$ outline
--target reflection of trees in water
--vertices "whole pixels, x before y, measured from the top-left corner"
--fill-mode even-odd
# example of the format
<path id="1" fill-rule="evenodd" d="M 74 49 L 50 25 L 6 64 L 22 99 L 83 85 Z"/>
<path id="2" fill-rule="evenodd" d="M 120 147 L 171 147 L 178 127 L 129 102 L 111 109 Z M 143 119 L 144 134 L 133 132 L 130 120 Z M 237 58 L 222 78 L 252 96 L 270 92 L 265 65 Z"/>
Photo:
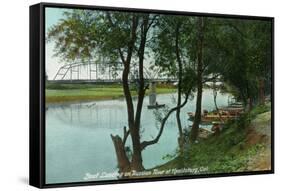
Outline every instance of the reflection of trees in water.
<path id="1" fill-rule="evenodd" d="M 66 124 L 73 127 L 104 128 L 115 128 L 119 125 L 120 126 L 124 122 L 121 120 L 126 118 L 122 115 L 125 111 L 123 106 L 115 105 L 106 105 L 90 102 L 92 103 L 83 103 L 64 105 L 50 106 L 46 112 L 50 120 L 55 119 L 59 120 L 62 124 Z"/>

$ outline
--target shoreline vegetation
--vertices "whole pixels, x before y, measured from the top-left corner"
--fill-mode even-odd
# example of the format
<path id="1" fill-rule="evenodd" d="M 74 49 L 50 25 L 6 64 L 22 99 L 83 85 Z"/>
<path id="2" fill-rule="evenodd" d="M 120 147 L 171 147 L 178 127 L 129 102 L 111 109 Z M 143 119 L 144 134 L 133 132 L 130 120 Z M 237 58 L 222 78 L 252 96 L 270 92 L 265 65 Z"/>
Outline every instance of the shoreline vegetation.
<path id="1" fill-rule="evenodd" d="M 128 172 L 126 178 L 132 179 L 139 178 L 150 178 L 159 177 L 159 175 L 168 177 L 173 176 L 200 175 L 207 174 L 230 173 L 243 172 L 264 171 L 271 170 L 271 102 L 268 102 L 264 105 L 259 105 L 247 112 L 236 121 L 229 121 L 219 135 L 212 135 L 205 139 L 199 139 L 197 143 L 189 146 L 181 156 L 179 151 L 165 155 L 163 158 L 171 158 L 168 162 L 150 169 L 147 169 L 136 174 L 134 172 Z"/>
<path id="2" fill-rule="evenodd" d="M 269 101 L 264 105 L 257 105 L 250 111 L 243 114 L 239 119 L 232 121 L 228 121 L 219 135 L 212 134 L 207 138 L 198 140 L 197 144 L 190 144 L 181 155 L 178 150 L 173 153 L 168 153 L 164 157 L 170 159 L 166 163 L 144 171 L 146 175 L 140 177 L 158 177 L 160 172 L 166 172 L 161 176 L 177 176 L 190 174 L 219 173 L 225 173 L 262 170 L 270 170 L 271 163 L 270 159 L 271 151 L 271 144 L 270 140 L 271 134 L 270 130 L 271 124 L 271 103 Z M 46 104 L 59 104 L 73 102 L 82 102 L 89 101 L 110 100 L 124 98 L 123 90 L 121 84 L 100 85 L 96 84 L 75 84 L 49 83 L 46 83 Z M 157 94 L 176 93 L 177 89 L 172 85 L 161 84 L 157 86 Z M 137 95 L 136 87 L 130 89 L 133 96 Z M 190 173 L 175 173 L 176 171 L 180 172 L 182 169 L 190 171 Z M 128 176 L 131 178 L 137 178 L 137 176 Z M 148 171 L 152 174 L 147 175 Z"/>
<path id="3" fill-rule="evenodd" d="M 272 20 L 246 20 L 217 18 L 197 16 L 182 17 L 181 15 L 164 15 L 153 13 L 140 13 L 112 12 L 81 10 L 66 10 L 63 18 L 48 29 L 46 36 L 47 42 L 54 42 L 53 55 L 64 60 L 67 64 L 59 68 L 54 79 L 61 81 L 48 81 L 49 77 L 46 72 L 46 104 L 57 104 L 105 100 L 123 99 L 127 110 L 121 114 L 127 119 L 126 123 L 118 124 L 112 124 L 112 128 L 123 128 L 123 131 L 111 131 L 110 136 L 116 159 L 115 167 L 124 178 L 135 178 L 125 172 L 136 172 L 134 176 L 150 177 L 144 165 L 143 153 L 147 148 L 159 143 L 162 138 L 170 117 L 175 117 L 174 127 L 177 134 L 168 137 L 177 141 L 175 152 L 166 151 L 164 158 L 169 162 L 151 169 L 156 171 L 152 177 L 171 176 L 168 170 L 173 169 L 172 175 L 207 174 L 226 173 L 271 170 L 271 104 L 272 82 Z M 142 124 L 145 119 L 142 114 L 145 102 L 145 96 L 149 95 L 149 109 L 155 109 L 165 106 L 166 103 L 157 104 L 156 94 L 175 93 L 174 107 L 154 112 L 154 118 L 159 124 L 154 136 L 144 138 Z M 223 92 L 230 94 L 227 107 L 219 107 L 217 96 Z M 186 113 L 185 108 L 190 106 L 188 100 L 194 98 L 194 111 Z M 213 95 L 205 99 L 204 95 L 204 88 L 211 88 Z M 203 106 L 206 101 L 214 104 L 214 110 L 209 111 Z M 210 131 L 202 126 L 205 122 L 212 125 Z M 186 127 L 185 120 L 191 121 Z M 45 71 L 55 69 L 50 66 Z M 120 77 L 122 80 L 110 80 Z M 95 155 L 96 151 L 88 151 Z M 96 164 L 95 159 L 91 166 Z"/>
<path id="4" fill-rule="evenodd" d="M 74 102 L 100 101 L 103 100 L 111 100 L 124 98 L 123 88 L 121 84 L 102 85 L 92 84 L 72 84 L 52 83 L 46 82 L 46 104 L 58 104 Z M 176 93 L 177 89 L 171 85 L 163 85 L 157 85 L 157 94 Z M 131 89 L 132 96 L 137 96 L 136 87 Z M 146 95 L 150 94 L 147 90 Z"/>
<path id="5" fill-rule="evenodd" d="M 180 155 L 179 151 L 165 155 L 164 158 L 170 158 L 169 161 L 161 165 L 142 171 L 119 172 L 117 176 L 128 179 L 145 178 L 168 177 L 175 176 L 198 175 L 211 174 L 262 171 L 271 170 L 271 103 L 268 102 L 264 105 L 258 105 L 235 121 L 229 121 L 219 135 L 212 135 L 205 139 L 199 139 L 196 144 L 192 144 Z M 89 179 L 93 178 L 93 181 L 96 177 L 89 177 Z M 112 172 L 108 174 L 112 177 Z"/>
<path id="6" fill-rule="evenodd" d="M 166 171 L 170 169 L 203 169 L 208 170 L 205 172 L 199 171 L 201 174 L 208 173 L 206 174 L 241 172 L 250 171 L 256 171 L 271 170 L 271 103 L 269 102 L 264 105 L 259 105 L 255 107 L 249 112 L 247 112 L 236 121 L 229 121 L 225 126 L 219 135 L 212 135 L 205 139 L 199 140 L 196 144 L 192 144 L 186 149 L 181 157 L 177 150 L 175 153 L 164 156 L 172 158 L 166 163 L 148 170 L 159 171 Z"/>
<path id="7" fill-rule="evenodd" d="M 168 153 L 163 158 L 169 159 L 169 161 L 153 168 L 142 171 L 145 174 L 141 176 L 126 176 L 129 178 L 148 178 L 162 176 L 179 176 L 183 175 L 227 173 L 237 172 L 252 171 L 271 170 L 271 101 L 263 105 L 258 105 L 246 112 L 236 120 L 231 120 L 227 122 L 219 135 L 212 134 L 206 138 L 198 139 L 197 143 L 189 145 L 181 155 L 178 150 L 173 153 Z M 59 104 L 73 102 L 80 102 L 119 99 L 124 97 L 121 84 L 108 85 L 78 84 L 58 84 L 46 83 L 46 104 Z M 157 85 L 157 94 L 176 93 L 177 90 L 173 85 Z M 131 91 L 133 96 L 137 95 L 136 89 L 132 88 Z"/>

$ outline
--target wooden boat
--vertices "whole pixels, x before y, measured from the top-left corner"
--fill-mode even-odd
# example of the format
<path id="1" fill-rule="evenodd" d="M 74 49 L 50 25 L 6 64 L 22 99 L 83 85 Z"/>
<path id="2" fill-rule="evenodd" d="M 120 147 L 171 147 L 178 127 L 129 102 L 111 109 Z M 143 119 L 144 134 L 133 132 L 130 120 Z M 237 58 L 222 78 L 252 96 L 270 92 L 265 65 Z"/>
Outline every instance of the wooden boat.
<path id="1" fill-rule="evenodd" d="M 244 112 L 244 108 L 239 107 L 235 108 L 237 107 L 224 107 L 226 108 L 221 108 L 218 110 L 225 112 L 227 112 L 231 115 L 239 115 L 243 113 Z"/>
<path id="2" fill-rule="evenodd" d="M 238 116 L 234 115 L 231 115 L 227 112 L 221 112 L 220 115 L 217 113 L 210 113 L 201 115 L 201 123 L 204 124 L 210 124 L 215 121 L 222 121 L 224 122 L 231 119 L 234 119 Z M 193 121 L 194 119 L 195 114 L 191 112 L 189 112 L 188 115 L 189 116 L 189 120 Z"/>
<path id="3" fill-rule="evenodd" d="M 232 103 L 228 104 L 230 105 L 242 105 L 243 107 L 243 102 L 234 102 Z"/>
<path id="4" fill-rule="evenodd" d="M 226 121 L 231 119 L 235 119 L 237 117 L 232 115 L 222 113 L 221 115 L 217 114 L 208 114 L 204 116 L 201 117 L 201 121 L 206 122 L 210 122 L 210 123 L 214 121 Z"/>
<path id="5" fill-rule="evenodd" d="M 165 104 L 158 104 L 154 105 L 148 105 L 147 108 L 150 109 L 156 109 L 160 108 L 165 107 Z"/>
<path id="6" fill-rule="evenodd" d="M 240 102 L 230 103 L 228 107 L 219 108 L 218 112 L 217 110 L 216 110 L 209 112 L 206 110 L 205 109 L 201 115 L 201 124 L 209 124 L 213 122 L 217 122 L 219 121 L 224 122 L 228 120 L 237 118 L 239 116 L 244 112 L 244 108 L 242 103 Z M 195 114 L 191 112 L 188 112 L 189 120 L 193 121 L 194 119 Z"/>
<path id="7" fill-rule="evenodd" d="M 237 104 L 232 104 L 227 107 L 231 108 L 243 108 L 243 105 Z"/>
<path id="8" fill-rule="evenodd" d="M 204 125 L 207 125 L 211 124 L 213 119 L 212 120 L 208 118 L 205 118 L 204 115 L 201 115 L 201 122 L 200 123 Z M 191 112 L 188 113 L 189 119 L 191 121 L 193 121 L 195 116 L 195 114 Z"/>

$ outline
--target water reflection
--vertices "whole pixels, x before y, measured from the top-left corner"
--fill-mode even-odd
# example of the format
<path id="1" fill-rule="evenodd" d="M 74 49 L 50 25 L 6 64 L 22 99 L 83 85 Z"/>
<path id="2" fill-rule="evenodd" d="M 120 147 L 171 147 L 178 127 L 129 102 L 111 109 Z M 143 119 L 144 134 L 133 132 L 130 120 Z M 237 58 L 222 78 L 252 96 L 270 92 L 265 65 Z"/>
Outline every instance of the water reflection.
<path id="1" fill-rule="evenodd" d="M 57 105 L 49 105 L 46 114 L 46 183 L 73 182 L 82 181 L 86 173 L 111 172 L 117 170 L 117 165 L 115 153 L 110 134 L 122 134 L 122 129 L 127 123 L 126 105 L 124 100 L 110 100 L 104 101 Z M 144 167 L 149 168 L 165 163 L 168 159 L 162 159 L 166 154 L 174 152 L 177 146 L 176 138 L 178 133 L 176 126 L 176 120 L 175 115 L 171 115 L 167 123 L 164 131 L 158 143 L 145 149 L 142 154 Z M 152 138 L 158 133 L 157 124 L 152 110 L 147 110 L 148 100 L 147 96 L 144 100 L 141 125 L 143 133 L 140 139 L 147 140 Z M 195 100 L 191 100 L 182 111 L 181 117 L 183 126 L 187 127 L 192 122 L 188 121 L 187 112 L 195 110 Z M 203 109 L 214 109 L 212 91 L 205 90 L 203 94 Z M 175 105 L 173 101 L 174 94 L 157 95 L 157 101 L 171 107 Z M 227 95 L 218 94 L 217 101 L 219 106 L 227 105 Z"/>
<path id="2" fill-rule="evenodd" d="M 89 128 L 116 128 L 115 126 L 119 124 L 124 124 L 125 121 L 121 114 L 122 114 L 125 108 L 123 102 L 124 101 L 107 101 L 105 102 L 101 101 L 99 102 L 78 103 L 72 104 L 67 104 L 49 107 L 50 111 L 47 111 L 47 115 L 55 116 L 60 122 L 68 125 L 73 127 L 82 128 L 88 127 Z M 53 112 L 50 115 L 49 112 Z M 120 104 L 117 103 L 120 102 Z"/>

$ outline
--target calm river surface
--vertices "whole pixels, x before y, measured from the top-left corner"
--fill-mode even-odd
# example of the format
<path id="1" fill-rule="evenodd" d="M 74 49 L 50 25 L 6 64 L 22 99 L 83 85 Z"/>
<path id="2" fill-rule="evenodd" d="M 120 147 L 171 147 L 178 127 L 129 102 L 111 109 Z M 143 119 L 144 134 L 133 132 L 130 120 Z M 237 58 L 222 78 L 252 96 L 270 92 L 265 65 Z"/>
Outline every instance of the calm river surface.
<path id="1" fill-rule="evenodd" d="M 100 101 L 59 105 L 51 105 L 46 112 L 46 183 L 76 182 L 81 181 L 86 181 L 85 177 L 87 173 L 94 174 L 104 172 L 113 172 L 117 170 L 117 165 L 114 147 L 111 139 L 110 134 L 118 134 L 123 136 L 123 126 L 127 126 L 127 120 L 125 100 L 109 100 L 107 101 Z M 173 154 L 177 146 L 177 129 L 176 125 L 175 114 L 172 114 L 167 122 L 163 133 L 158 143 L 148 147 L 143 151 L 143 163 L 145 168 L 150 168 L 168 162 L 162 158 L 167 154 Z M 155 119 L 154 110 L 147 110 L 148 100 L 147 96 L 144 101 L 141 124 L 143 132 L 142 135 L 142 140 L 150 140 L 158 133 L 158 124 Z M 186 127 L 192 123 L 188 119 L 187 112 L 194 112 L 196 99 L 189 101 L 183 109 L 181 118 L 183 126 Z M 214 109 L 213 95 L 212 90 L 204 90 L 202 108 L 209 110 Z M 157 96 L 157 102 L 160 104 L 164 103 L 170 107 L 175 107 L 175 102 L 176 94 L 163 94 Z M 222 94 L 218 93 L 217 102 L 219 106 L 223 106 L 227 105 L 228 94 Z M 101 178 L 96 180 L 102 180 Z"/>

